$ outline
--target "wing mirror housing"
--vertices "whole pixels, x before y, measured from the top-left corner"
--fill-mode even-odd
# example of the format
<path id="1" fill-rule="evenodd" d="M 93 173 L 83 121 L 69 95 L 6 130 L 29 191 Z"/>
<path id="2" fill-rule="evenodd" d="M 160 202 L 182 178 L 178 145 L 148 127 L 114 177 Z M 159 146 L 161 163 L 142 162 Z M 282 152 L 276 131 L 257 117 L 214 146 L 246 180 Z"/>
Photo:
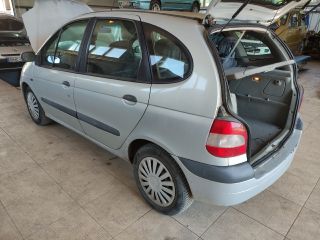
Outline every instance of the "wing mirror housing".
<path id="1" fill-rule="evenodd" d="M 21 54 L 21 58 L 23 62 L 34 62 L 36 60 L 36 56 L 34 52 L 25 52 Z"/>

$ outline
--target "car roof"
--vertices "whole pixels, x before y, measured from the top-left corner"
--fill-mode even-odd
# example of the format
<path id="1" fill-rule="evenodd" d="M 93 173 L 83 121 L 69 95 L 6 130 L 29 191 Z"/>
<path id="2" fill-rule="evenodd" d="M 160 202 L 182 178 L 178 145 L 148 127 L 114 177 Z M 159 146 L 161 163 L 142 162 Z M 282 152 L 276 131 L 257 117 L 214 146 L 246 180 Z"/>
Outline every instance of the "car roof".
<path id="1" fill-rule="evenodd" d="M 168 16 L 180 18 L 184 18 L 197 21 L 202 22 L 205 17 L 205 14 L 199 13 L 188 12 L 176 11 L 159 11 L 159 12 L 147 10 L 129 9 L 111 9 L 109 10 L 97 11 L 89 13 L 84 14 L 78 17 L 78 18 L 89 17 L 99 17 L 102 15 L 107 14 L 111 12 L 117 12 L 128 13 L 130 14 L 135 13 L 138 15 L 142 14 L 145 15 L 153 15 L 166 17 Z"/>

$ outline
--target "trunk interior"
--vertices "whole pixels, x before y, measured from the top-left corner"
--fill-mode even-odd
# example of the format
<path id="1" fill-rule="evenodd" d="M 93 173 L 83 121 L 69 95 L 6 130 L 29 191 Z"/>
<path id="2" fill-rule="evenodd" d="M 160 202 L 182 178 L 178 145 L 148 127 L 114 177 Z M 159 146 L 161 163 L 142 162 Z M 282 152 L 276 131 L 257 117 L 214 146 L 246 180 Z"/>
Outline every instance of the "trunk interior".
<path id="1" fill-rule="evenodd" d="M 259 77 L 247 77 L 240 80 L 229 81 L 229 86 L 231 94 L 235 96 L 236 102 L 233 103 L 236 107 L 235 111 L 240 117 L 246 121 L 250 129 L 251 137 L 251 156 L 256 154 L 272 141 L 275 137 L 279 135 L 286 125 L 292 97 L 291 80 L 291 75 L 289 71 L 275 70 L 271 72 L 259 74 Z"/>
<path id="2" fill-rule="evenodd" d="M 276 40 L 272 34 L 264 29 L 252 28 L 239 28 L 232 27 L 232 30 L 216 31 L 209 37 L 214 43 L 218 51 L 225 74 L 227 78 L 230 92 L 230 96 L 229 107 L 242 119 L 246 122 L 250 131 L 250 154 L 253 162 L 258 158 L 270 151 L 270 146 L 277 145 L 286 134 L 291 126 L 292 118 L 291 110 L 295 104 L 296 91 L 293 82 L 293 66 L 289 66 L 295 62 L 289 60 L 286 50 L 280 48 L 281 44 Z"/>

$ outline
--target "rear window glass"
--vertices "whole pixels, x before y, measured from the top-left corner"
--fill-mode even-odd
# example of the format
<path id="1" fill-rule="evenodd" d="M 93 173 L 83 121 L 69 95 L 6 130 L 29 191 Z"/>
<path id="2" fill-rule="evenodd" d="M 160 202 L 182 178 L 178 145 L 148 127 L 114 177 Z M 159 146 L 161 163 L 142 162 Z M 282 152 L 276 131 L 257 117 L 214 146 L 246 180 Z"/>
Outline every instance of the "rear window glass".
<path id="1" fill-rule="evenodd" d="M 1 19 L 0 22 L 0 31 L 22 31 L 24 28 L 24 26 L 22 22 L 11 19 Z"/>
<path id="2" fill-rule="evenodd" d="M 150 55 L 150 59 L 151 67 L 153 75 L 153 83 L 172 83 L 183 80 L 187 78 L 191 75 L 193 64 L 191 56 L 189 52 L 185 46 L 175 37 L 169 33 L 164 30 L 150 24 L 144 24 L 144 29 L 146 32 L 148 47 Z"/>
<path id="3" fill-rule="evenodd" d="M 215 33 L 210 35 L 210 38 L 214 43 L 219 53 L 224 69 L 227 70 L 234 68 L 250 68 L 259 67 L 279 62 L 282 60 L 278 49 L 275 44 L 272 40 L 267 34 L 263 32 L 247 31 L 242 31 L 225 31 L 221 33 Z"/>
<path id="4" fill-rule="evenodd" d="M 98 20 L 91 38 L 89 47 L 89 51 L 86 69 L 89 74 L 100 75 L 110 78 L 132 81 L 136 81 L 138 77 L 138 72 L 140 68 L 140 64 L 142 59 L 142 54 L 137 30 L 133 21 L 111 19 L 110 20 L 105 19 L 103 20 Z"/>

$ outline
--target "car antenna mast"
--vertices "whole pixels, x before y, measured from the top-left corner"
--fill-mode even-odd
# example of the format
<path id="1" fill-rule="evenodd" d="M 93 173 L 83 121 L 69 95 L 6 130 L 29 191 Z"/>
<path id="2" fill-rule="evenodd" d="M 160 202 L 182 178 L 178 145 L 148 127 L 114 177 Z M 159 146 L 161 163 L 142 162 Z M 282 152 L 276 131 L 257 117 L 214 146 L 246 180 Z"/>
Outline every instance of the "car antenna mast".
<path id="1" fill-rule="evenodd" d="M 251 1 L 252 0 L 246 0 L 238 9 L 232 16 L 225 25 L 224 24 L 219 33 L 221 33 L 225 28 L 226 27 L 228 26 L 233 19 L 237 17 L 240 13 Z"/>

